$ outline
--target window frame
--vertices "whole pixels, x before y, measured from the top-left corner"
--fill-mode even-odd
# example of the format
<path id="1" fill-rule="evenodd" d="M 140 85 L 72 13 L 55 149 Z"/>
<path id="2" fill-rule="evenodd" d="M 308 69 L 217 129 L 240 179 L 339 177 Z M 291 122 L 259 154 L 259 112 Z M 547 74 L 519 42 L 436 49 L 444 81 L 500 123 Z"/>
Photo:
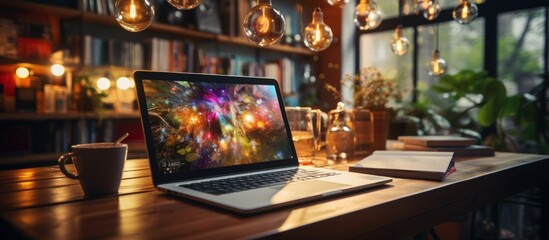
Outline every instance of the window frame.
<path id="1" fill-rule="evenodd" d="M 545 60 L 543 65 L 542 76 L 546 82 L 549 77 L 549 28 L 548 24 L 549 18 L 549 3 L 545 0 L 522 0 L 518 4 L 516 0 L 486 0 L 482 3 L 477 4 L 479 11 L 479 17 L 485 18 L 484 25 L 485 32 L 484 41 L 484 59 L 483 68 L 491 76 L 497 78 L 498 53 L 498 16 L 503 13 L 536 8 L 545 7 L 545 27 L 544 58 Z M 357 51 L 355 51 L 355 72 L 358 72 L 360 67 L 360 53 L 361 51 L 360 38 L 363 34 L 367 34 L 393 30 L 400 24 L 405 28 L 409 27 L 413 29 L 414 35 L 410 41 L 413 46 L 412 81 L 413 88 L 417 90 L 418 78 L 418 66 L 419 62 L 418 45 L 418 26 L 454 21 L 452 15 L 453 8 L 448 9 L 443 9 L 437 19 L 430 21 L 419 15 L 406 15 L 383 19 L 382 23 L 376 29 L 370 30 L 357 30 L 354 41 Z M 412 101 L 416 103 L 418 95 L 416 91 L 412 91 Z M 459 0 L 445 0 L 448 1 L 456 1 L 456 6 Z"/>

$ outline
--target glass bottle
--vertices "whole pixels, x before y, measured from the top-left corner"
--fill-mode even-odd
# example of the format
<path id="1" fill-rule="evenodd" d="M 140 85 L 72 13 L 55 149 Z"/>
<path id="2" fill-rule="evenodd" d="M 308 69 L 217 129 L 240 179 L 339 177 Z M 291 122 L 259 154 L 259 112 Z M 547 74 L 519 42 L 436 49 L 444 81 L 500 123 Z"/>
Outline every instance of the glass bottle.
<path id="1" fill-rule="evenodd" d="M 327 155 L 328 159 L 346 159 L 352 157 L 354 154 L 354 136 L 355 134 L 354 129 L 350 123 L 352 123 L 351 114 L 344 109 L 344 104 L 340 102 L 335 110 L 330 111 L 329 118 L 329 126 L 326 135 L 326 141 Z"/>

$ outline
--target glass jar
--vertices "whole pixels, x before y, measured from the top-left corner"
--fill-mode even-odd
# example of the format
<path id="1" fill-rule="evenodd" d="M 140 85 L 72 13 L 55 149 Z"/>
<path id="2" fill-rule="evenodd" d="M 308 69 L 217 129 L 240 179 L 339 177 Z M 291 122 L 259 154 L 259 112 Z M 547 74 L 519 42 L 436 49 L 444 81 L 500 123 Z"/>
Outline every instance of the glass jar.
<path id="1" fill-rule="evenodd" d="M 352 157 L 354 154 L 354 136 L 355 134 L 353 126 L 351 125 L 352 121 L 352 114 L 344 109 L 344 104 L 339 102 L 337 108 L 329 112 L 329 124 L 326 135 L 326 150 L 328 159 L 346 159 Z"/>

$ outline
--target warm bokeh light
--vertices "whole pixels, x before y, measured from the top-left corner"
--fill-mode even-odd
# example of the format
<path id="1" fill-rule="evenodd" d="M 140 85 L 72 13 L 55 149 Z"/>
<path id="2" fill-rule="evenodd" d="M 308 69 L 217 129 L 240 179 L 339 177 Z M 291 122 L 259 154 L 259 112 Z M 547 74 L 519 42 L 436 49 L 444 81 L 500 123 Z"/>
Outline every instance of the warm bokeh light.
<path id="1" fill-rule="evenodd" d="M 116 84 L 118 88 L 122 90 L 126 90 L 131 87 L 131 81 L 126 77 L 121 77 L 117 79 Z"/>
<path id="2" fill-rule="evenodd" d="M 129 81 L 130 79 L 130 84 L 129 88 L 135 88 L 135 81 L 132 77 L 128 77 Z"/>
<path id="3" fill-rule="evenodd" d="M 98 89 L 103 90 L 107 90 L 109 89 L 111 85 L 111 81 L 107 78 L 106 77 L 102 77 L 97 80 L 97 85 Z"/>
<path id="4" fill-rule="evenodd" d="M 65 67 L 63 65 L 59 64 L 53 64 L 50 69 L 52 74 L 55 76 L 59 77 L 63 75 L 65 72 Z"/>
<path id="5" fill-rule="evenodd" d="M 21 78 L 25 78 L 29 77 L 30 73 L 30 70 L 28 68 L 24 67 L 19 67 L 16 69 L 16 73 L 17 77 Z"/>

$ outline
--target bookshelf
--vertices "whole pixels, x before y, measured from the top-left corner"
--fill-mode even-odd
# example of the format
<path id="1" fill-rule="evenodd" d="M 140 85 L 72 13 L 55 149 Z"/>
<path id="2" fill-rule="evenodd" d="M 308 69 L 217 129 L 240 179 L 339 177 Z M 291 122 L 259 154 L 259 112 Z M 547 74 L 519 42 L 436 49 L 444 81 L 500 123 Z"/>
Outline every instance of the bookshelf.
<path id="1" fill-rule="evenodd" d="M 298 61 L 293 76 L 298 81 L 293 88 L 295 92 L 285 93 L 284 97 L 296 103 L 299 98 L 299 80 L 304 63 L 311 65 L 312 71 L 322 75 L 322 65 L 328 64 L 321 61 L 323 54 L 314 53 L 303 47 L 279 44 L 266 47 L 256 46 L 243 37 L 205 32 L 190 28 L 154 21 L 145 31 L 138 33 L 130 33 L 123 30 L 112 16 L 97 14 L 78 9 L 44 4 L 40 1 L 0 1 L 0 18 L 39 16 L 47 20 L 51 27 L 51 44 L 52 52 L 60 49 L 74 51 L 69 47 L 68 36 L 77 36 L 77 48 L 72 54 L 79 60 L 75 62 L 65 63 L 69 77 L 63 79 L 69 89 L 74 86 L 74 80 L 83 75 L 100 72 L 117 72 L 130 73 L 135 69 L 131 67 L 123 67 L 107 62 L 96 65 L 84 63 L 86 47 L 82 42 L 85 36 L 118 41 L 133 41 L 143 45 L 146 52 L 143 56 L 144 69 L 151 69 L 152 38 L 188 41 L 194 43 L 197 48 L 206 47 L 205 56 L 223 58 L 226 49 L 233 49 L 234 53 L 228 55 L 237 57 L 241 54 L 248 54 L 238 60 L 263 64 L 284 58 Z M 52 140 L 55 144 L 47 149 L 36 149 L 32 146 L 21 151 L 9 152 L 0 152 L 0 169 L 4 164 L 25 163 L 34 159 L 38 161 L 51 161 L 56 159 L 60 153 L 69 149 L 71 144 L 99 141 L 109 141 L 117 134 L 116 130 L 120 123 L 128 125 L 140 124 L 140 118 L 137 112 L 123 113 L 111 111 L 100 116 L 88 109 L 69 109 L 68 113 L 5 112 L 0 112 L 0 127 L 5 128 L 12 124 L 27 126 L 28 141 L 33 141 L 33 135 L 43 127 L 51 128 Z M 17 66 L 25 65 L 42 74 L 52 76 L 48 73 L 51 60 L 30 58 L 12 58 L 0 56 L 0 72 L 13 72 Z M 145 147 L 142 139 L 135 139 L 132 143 L 135 147 L 130 146 L 130 156 L 145 157 Z M 310 10 L 314 6 L 313 1 L 307 0 L 300 3 L 307 6 L 303 16 L 304 24 L 308 22 Z M 72 23 L 75 28 L 71 32 L 64 29 L 64 23 Z M 295 1 L 282 1 L 285 5 L 295 6 Z M 196 68 L 186 70 L 197 72 Z M 340 82 L 335 77 L 332 82 Z M 58 139 L 67 138 L 63 141 Z"/>

